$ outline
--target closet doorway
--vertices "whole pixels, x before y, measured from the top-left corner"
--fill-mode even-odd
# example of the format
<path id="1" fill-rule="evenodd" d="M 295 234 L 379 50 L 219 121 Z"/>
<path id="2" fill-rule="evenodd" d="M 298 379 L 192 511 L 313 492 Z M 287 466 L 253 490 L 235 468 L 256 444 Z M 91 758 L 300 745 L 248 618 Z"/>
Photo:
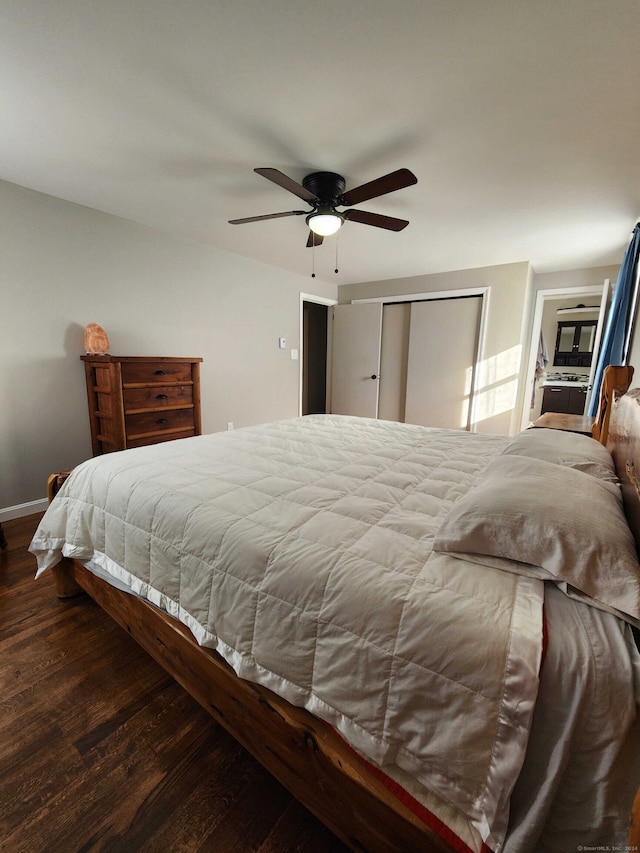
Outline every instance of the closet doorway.
<path id="1" fill-rule="evenodd" d="M 473 403 L 476 369 L 479 360 L 484 320 L 484 290 L 425 294 L 370 300 L 335 306 L 334 315 L 331 410 L 335 413 L 372 417 L 437 427 L 472 430 L 473 426 Z"/>

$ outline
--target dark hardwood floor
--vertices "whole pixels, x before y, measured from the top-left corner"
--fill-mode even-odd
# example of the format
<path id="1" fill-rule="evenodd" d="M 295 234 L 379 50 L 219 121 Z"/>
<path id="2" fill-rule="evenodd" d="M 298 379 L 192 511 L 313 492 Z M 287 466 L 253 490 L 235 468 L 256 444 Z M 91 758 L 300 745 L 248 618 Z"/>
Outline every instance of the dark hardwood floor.
<path id="1" fill-rule="evenodd" d="M 35 515 L 3 523 L 9 548 L 0 551 L 0 850 L 4 853 L 73 853 L 77 851 L 157 851 L 161 853 L 219 853 L 253 851 L 260 853 L 341 853 L 347 849 L 256 762 L 123 631 L 86 596 L 62 602 L 55 597 L 53 579 L 46 575 L 35 582 L 35 560 L 26 550 L 40 516 Z"/>

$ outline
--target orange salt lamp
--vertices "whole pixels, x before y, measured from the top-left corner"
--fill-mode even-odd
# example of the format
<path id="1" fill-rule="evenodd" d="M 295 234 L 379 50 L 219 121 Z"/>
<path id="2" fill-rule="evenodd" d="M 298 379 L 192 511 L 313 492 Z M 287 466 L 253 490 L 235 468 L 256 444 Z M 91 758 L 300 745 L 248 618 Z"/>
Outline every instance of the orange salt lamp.
<path id="1" fill-rule="evenodd" d="M 85 350 L 88 355 L 103 355 L 108 354 L 109 346 L 109 339 L 104 329 L 95 323 L 91 323 L 86 326 L 84 334 L 84 344 Z"/>

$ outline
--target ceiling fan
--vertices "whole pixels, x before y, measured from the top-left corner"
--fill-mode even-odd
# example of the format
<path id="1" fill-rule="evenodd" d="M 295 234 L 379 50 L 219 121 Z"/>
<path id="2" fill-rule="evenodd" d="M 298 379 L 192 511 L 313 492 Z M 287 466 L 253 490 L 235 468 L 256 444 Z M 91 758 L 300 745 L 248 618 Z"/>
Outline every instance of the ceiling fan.
<path id="1" fill-rule="evenodd" d="M 307 247 L 319 246 L 325 237 L 337 232 L 345 220 L 349 220 L 392 231 L 400 231 L 409 224 L 407 220 L 355 209 L 337 211 L 337 207 L 349 207 L 417 183 L 417 178 L 409 169 L 403 168 L 345 192 L 346 184 L 344 177 L 334 172 L 315 172 L 306 176 L 301 184 L 274 168 L 257 168 L 253 170 L 312 205 L 312 210 L 295 210 L 230 220 L 229 224 L 240 224 L 290 216 L 306 215 L 306 222 L 310 229 Z"/>

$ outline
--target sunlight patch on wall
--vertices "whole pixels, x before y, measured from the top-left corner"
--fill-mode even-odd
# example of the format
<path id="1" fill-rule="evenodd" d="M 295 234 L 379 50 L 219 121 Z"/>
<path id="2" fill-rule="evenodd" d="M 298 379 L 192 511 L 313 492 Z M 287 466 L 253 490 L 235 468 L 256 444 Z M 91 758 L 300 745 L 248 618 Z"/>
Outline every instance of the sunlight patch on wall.
<path id="1" fill-rule="evenodd" d="M 476 388 L 473 405 L 472 424 L 477 424 L 492 417 L 511 411 L 516 407 L 519 375 L 522 356 L 522 345 L 517 345 L 511 348 L 478 363 L 477 369 Z"/>

